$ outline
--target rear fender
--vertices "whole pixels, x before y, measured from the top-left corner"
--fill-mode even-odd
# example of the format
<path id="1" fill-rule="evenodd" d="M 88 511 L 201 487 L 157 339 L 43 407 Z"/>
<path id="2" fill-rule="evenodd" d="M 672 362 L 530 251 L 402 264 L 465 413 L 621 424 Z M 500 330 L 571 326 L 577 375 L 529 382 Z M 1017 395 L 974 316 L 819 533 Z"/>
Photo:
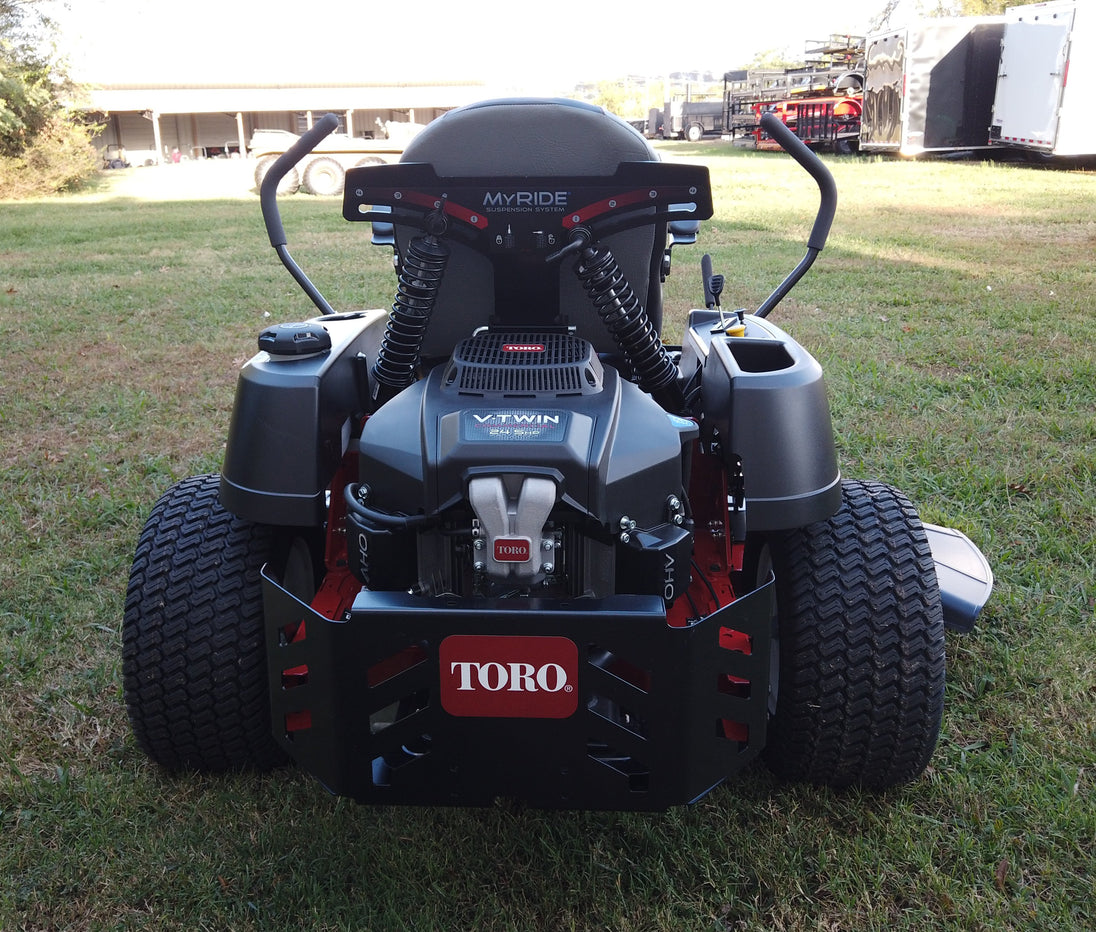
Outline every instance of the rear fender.
<path id="1" fill-rule="evenodd" d="M 283 358 L 262 350 L 243 367 L 239 377 L 222 470 L 220 492 L 222 505 L 233 514 L 259 523 L 290 526 L 319 526 L 326 516 L 326 491 L 349 443 L 355 415 L 365 411 L 368 388 L 368 365 L 375 359 L 388 314 L 381 309 L 314 318 L 331 336 L 331 348 L 315 355 Z"/>
<path id="2" fill-rule="evenodd" d="M 799 527 L 835 514 L 841 499 L 840 476 L 826 391 L 820 365 L 804 348 L 772 323 L 747 314 L 739 335 L 728 335 L 721 329 L 719 311 L 693 310 L 690 315 L 682 356 L 682 369 L 688 378 L 698 366 L 702 369 L 701 407 L 704 430 L 717 434 L 726 464 L 731 470 L 741 464 L 748 531 L 767 531 Z"/>

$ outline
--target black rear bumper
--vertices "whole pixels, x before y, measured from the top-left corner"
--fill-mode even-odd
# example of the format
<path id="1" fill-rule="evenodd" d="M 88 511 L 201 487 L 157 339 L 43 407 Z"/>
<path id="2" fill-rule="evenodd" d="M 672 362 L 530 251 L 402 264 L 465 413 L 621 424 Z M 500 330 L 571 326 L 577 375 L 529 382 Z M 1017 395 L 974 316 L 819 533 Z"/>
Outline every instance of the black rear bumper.
<path id="1" fill-rule="evenodd" d="M 272 719 L 275 736 L 290 756 L 336 794 L 378 804 L 488 805 L 497 797 L 512 797 L 542 808 L 658 810 L 695 800 L 752 761 L 765 743 L 774 594 L 770 583 L 686 628 L 668 627 L 661 599 L 642 595 L 571 601 L 426 599 L 397 592 L 359 592 L 348 619 L 331 622 L 263 575 Z M 561 663 L 518 662 L 526 645 L 564 651 Z M 461 661 L 466 646 L 505 649 L 498 663 Z M 529 717 L 524 701 L 547 702 Z M 305 621 L 305 636 L 291 638 L 299 621 Z"/>

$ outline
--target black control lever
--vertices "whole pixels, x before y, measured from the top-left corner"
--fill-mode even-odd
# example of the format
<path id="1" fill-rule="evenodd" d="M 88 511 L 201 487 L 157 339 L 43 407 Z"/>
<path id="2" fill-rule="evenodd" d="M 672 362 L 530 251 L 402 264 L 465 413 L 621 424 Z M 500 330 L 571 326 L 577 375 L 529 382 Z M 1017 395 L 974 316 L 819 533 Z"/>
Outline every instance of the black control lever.
<path id="1" fill-rule="evenodd" d="M 283 177 L 304 157 L 338 126 L 338 116 L 330 113 L 322 118 L 294 144 L 276 160 L 267 173 L 260 187 L 260 205 L 270 242 L 284 265 L 308 297 L 325 316 L 336 313 L 332 307 L 291 257 L 286 246 L 287 241 L 277 204 L 277 188 Z"/>
<path id="2" fill-rule="evenodd" d="M 723 290 L 725 281 L 724 276 L 720 274 L 712 274 L 709 279 L 708 290 L 714 299 L 715 306 L 720 308 L 720 296 Z"/>
<path id="3" fill-rule="evenodd" d="M 713 266 L 710 254 L 703 254 L 701 261 L 702 284 L 704 291 L 704 295 L 705 307 L 710 310 L 715 308 L 716 304 L 715 296 L 711 292 L 710 285 L 713 272 Z"/>
<path id="4" fill-rule="evenodd" d="M 713 267 L 710 255 L 706 254 L 701 259 L 701 267 L 705 300 L 705 305 L 708 310 L 719 310 L 719 324 L 711 330 L 714 334 L 718 332 L 727 333 L 732 326 L 737 326 L 741 324 L 741 312 L 733 312 L 730 321 L 725 314 L 720 302 L 720 297 L 725 286 L 725 277 L 721 274 L 713 273 Z"/>
<path id="5" fill-rule="evenodd" d="M 775 114 L 768 112 L 761 116 L 760 127 L 773 139 L 814 178 L 820 193 L 820 204 L 808 241 L 807 253 L 797 266 L 768 298 L 757 308 L 756 316 L 764 318 L 772 310 L 806 273 L 825 244 L 836 211 L 837 199 L 836 185 L 830 172 L 817 156 Z"/>

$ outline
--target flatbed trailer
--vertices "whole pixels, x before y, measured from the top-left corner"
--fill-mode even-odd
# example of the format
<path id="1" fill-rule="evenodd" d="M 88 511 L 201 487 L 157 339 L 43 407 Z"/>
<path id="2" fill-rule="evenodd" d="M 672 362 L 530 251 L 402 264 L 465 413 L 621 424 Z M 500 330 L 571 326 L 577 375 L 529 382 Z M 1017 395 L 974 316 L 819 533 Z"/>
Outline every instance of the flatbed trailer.
<path id="1" fill-rule="evenodd" d="M 758 149 L 780 148 L 759 125 L 763 114 L 773 112 L 811 148 L 840 152 L 853 152 L 859 135 L 864 37 L 833 34 L 827 40 L 808 43 L 806 54 L 811 63 L 803 67 L 780 70 L 768 69 L 731 71 L 724 74 L 724 126 L 731 137 L 752 136 Z"/>

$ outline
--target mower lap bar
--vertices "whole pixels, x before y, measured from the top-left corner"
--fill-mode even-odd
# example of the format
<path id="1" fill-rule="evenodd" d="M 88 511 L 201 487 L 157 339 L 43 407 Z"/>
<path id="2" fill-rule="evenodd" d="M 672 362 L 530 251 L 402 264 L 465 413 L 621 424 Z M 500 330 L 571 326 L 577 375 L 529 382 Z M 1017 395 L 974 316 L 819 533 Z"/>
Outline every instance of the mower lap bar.
<path id="1" fill-rule="evenodd" d="M 812 150 L 782 121 L 773 113 L 769 112 L 762 115 L 760 122 L 762 129 L 778 142 L 781 146 L 816 182 L 820 195 L 820 205 L 808 241 L 808 248 L 820 252 L 824 247 L 836 211 L 837 201 L 837 188 L 831 173 Z"/>
<path id="2" fill-rule="evenodd" d="M 346 619 L 330 620 L 295 598 L 270 577 L 266 568 L 263 577 L 272 727 L 281 747 L 332 791 L 366 803 L 488 806 L 496 797 L 515 798 L 541 808 L 659 810 L 695 800 L 752 761 L 765 744 L 774 590 L 770 582 L 688 627 L 669 627 L 660 597 L 632 595 L 577 600 L 423 598 L 400 592 L 360 590 Z M 540 663 L 535 652 L 544 647 L 560 664 Z M 540 715 L 527 703 L 548 702 Z M 534 658 L 524 666 L 516 657 Z"/>
<path id="3" fill-rule="evenodd" d="M 571 176 L 458 178 L 438 176 L 431 164 L 409 163 L 357 167 L 347 172 L 343 210 L 345 220 L 407 225 L 432 232 L 439 216 L 444 216 L 447 233 L 490 253 L 543 251 L 547 257 L 568 243 L 572 232 L 582 227 L 598 237 L 663 221 L 697 221 L 711 218 L 713 210 L 708 169 L 702 166 L 646 162 L 622 162 L 612 177 Z"/>

